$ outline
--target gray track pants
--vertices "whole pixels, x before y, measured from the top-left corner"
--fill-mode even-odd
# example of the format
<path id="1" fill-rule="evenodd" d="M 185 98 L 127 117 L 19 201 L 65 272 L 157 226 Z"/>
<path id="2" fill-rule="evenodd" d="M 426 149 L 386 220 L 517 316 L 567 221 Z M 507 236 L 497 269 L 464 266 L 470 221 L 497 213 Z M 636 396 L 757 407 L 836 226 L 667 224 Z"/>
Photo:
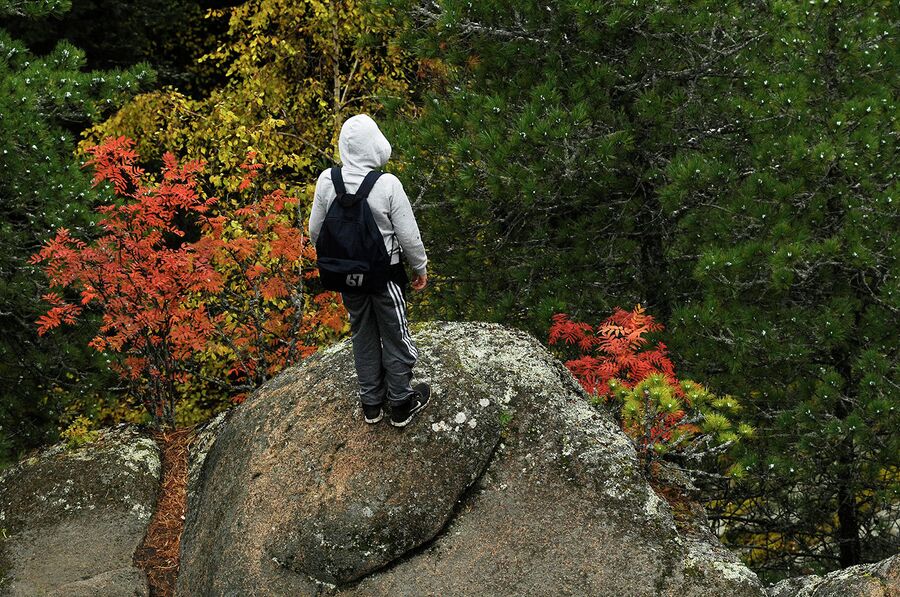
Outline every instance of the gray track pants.
<path id="1" fill-rule="evenodd" d="M 363 404 L 375 405 L 383 403 L 386 397 L 393 404 L 409 398 L 414 393 L 411 387 L 412 369 L 416 362 L 418 353 L 409 332 L 406 314 L 405 298 L 400 286 L 393 282 L 388 282 L 388 288 L 381 294 L 358 294 L 342 293 L 342 298 L 350 317 L 353 349 L 360 390 L 360 397 Z"/>

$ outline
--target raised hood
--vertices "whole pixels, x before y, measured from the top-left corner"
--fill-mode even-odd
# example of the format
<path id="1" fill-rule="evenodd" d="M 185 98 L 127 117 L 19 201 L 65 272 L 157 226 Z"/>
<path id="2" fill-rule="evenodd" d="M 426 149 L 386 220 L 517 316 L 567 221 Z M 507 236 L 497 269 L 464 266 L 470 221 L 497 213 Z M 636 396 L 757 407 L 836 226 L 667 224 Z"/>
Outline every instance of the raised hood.
<path id="1" fill-rule="evenodd" d="M 360 170 L 369 170 L 378 169 L 385 165 L 391 156 L 391 146 L 372 118 L 366 114 L 359 114 L 349 118 L 343 123 L 339 137 L 339 150 L 342 166 Z"/>

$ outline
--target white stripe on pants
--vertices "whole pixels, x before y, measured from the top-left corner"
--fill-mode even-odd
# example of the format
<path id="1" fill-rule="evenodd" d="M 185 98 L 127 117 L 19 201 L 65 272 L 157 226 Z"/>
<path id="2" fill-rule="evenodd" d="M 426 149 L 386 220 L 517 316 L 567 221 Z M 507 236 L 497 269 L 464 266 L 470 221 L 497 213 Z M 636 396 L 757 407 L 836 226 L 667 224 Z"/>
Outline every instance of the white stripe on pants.
<path id="1" fill-rule="evenodd" d="M 342 293 L 342 298 L 350 316 L 355 365 L 359 381 L 360 397 L 364 404 L 380 404 L 386 399 L 394 403 L 403 401 L 413 394 L 411 384 L 413 367 L 417 360 L 418 352 L 409 332 L 403 292 L 397 284 L 390 282 L 384 292 L 369 294 Z"/>

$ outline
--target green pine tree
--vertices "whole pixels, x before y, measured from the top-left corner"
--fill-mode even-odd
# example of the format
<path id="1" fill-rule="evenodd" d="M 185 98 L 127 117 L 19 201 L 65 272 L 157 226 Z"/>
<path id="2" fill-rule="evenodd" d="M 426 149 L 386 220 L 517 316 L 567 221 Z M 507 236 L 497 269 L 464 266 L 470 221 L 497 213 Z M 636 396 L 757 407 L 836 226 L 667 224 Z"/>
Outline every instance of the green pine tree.
<path id="1" fill-rule="evenodd" d="M 754 398 L 758 442 L 749 446 L 740 486 L 728 487 L 713 516 L 731 544 L 747 548 L 749 562 L 774 574 L 820 571 L 880 559 L 896 552 L 900 507 L 900 366 L 900 293 L 896 231 L 900 229 L 896 172 L 896 43 L 897 7 L 887 2 L 858 3 L 821 0 L 807 3 L 782 2 L 746 15 L 766 36 L 741 60 L 744 77 L 721 85 L 714 103 L 723 120 L 716 129 L 699 132 L 688 150 L 677 156 L 667 171 L 669 184 L 660 190 L 664 211 L 685 213 L 676 224 L 674 254 L 698 253 L 690 278 L 703 289 L 696 299 L 677 307 L 672 319 L 672 348 L 683 355 L 689 371 L 707 373 L 707 382 Z"/>
<path id="2" fill-rule="evenodd" d="M 710 2 L 676 3 L 618 1 L 587 3 L 573 1 L 551 3 L 453 2 L 408 5 L 405 43 L 420 56 L 422 76 L 431 84 L 418 102 L 423 106 L 418 118 L 385 123 L 405 161 L 404 172 L 420 193 L 413 193 L 414 206 L 422 216 L 433 261 L 435 301 L 418 306 L 434 316 L 510 321 L 544 335 L 553 312 L 566 310 L 588 320 L 608 315 L 617 304 L 626 308 L 640 302 L 665 322 L 685 285 L 672 286 L 669 281 L 689 275 L 688 257 L 667 255 L 668 217 L 660 207 L 661 173 L 694 129 L 714 120 L 698 90 L 704 78 L 727 73 L 736 54 L 759 34 L 736 19 L 737 9 Z"/>
<path id="3" fill-rule="evenodd" d="M 897 284 L 895 119 L 896 53 L 890 50 L 898 12 L 889 2 L 856 3 L 833 1 L 753 3 L 565 0 L 553 3 L 444 0 L 440 2 L 380 1 L 405 7 L 404 43 L 419 56 L 424 89 L 417 118 L 386 120 L 430 253 L 433 290 L 415 307 L 425 316 L 500 320 L 546 334 L 551 312 L 568 311 L 581 320 L 599 320 L 617 306 L 641 303 L 668 328 L 667 340 L 678 368 L 717 392 L 738 395 L 749 407 L 759 440 L 732 457 L 734 480 L 709 487 L 723 535 L 761 571 L 823 570 L 876 558 L 897 549 L 897 389 Z"/>
<path id="4" fill-rule="evenodd" d="M 92 335 L 88 325 L 65 337 L 39 338 L 34 321 L 45 309 L 40 298 L 47 290 L 42 276 L 26 260 L 59 225 L 87 233 L 97 220 L 92 208 L 97 194 L 91 189 L 89 173 L 82 171 L 73 153 L 79 131 L 136 92 L 141 85 L 152 80 L 152 73 L 142 64 L 126 71 L 83 72 L 84 53 L 63 41 L 45 56 L 34 55 L 0 28 L 0 324 L 3 330 L 0 346 L 0 465 L 23 450 L 54 438 L 59 418 L 67 406 L 78 400 L 87 405 L 109 381 L 102 376 L 102 361 L 85 346 Z M 44 2 L 20 0 L 1 0 L 0 15 L 39 17 L 67 10 L 69 2 Z"/>
<path id="5" fill-rule="evenodd" d="M 85 52 L 88 69 L 127 68 L 141 62 L 148 62 L 156 73 L 158 86 L 175 85 L 182 91 L 198 96 L 225 79 L 210 63 L 196 61 L 200 56 L 215 49 L 227 28 L 227 20 L 214 18 L 205 9 L 223 5 L 223 0 L 78 0 L 69 9 L 47 13 L 37 2 L 30 5 L 43 9 L 41 14 L 27 13 L 23 10 L 8 12 L 4 27 L 9 34 L 37 54 L 49 53 L 63 38 Z M 225 0 L 224 4 L 234 4 L 234 0 Z"/>

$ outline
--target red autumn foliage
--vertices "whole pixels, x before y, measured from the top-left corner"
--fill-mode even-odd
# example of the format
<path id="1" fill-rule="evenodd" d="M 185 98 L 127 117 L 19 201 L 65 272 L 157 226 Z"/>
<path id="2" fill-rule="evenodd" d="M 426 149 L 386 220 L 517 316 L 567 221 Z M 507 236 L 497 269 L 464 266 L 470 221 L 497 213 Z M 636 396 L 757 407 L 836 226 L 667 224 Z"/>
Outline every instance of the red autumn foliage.
<path id="1" fill-rule="evenodd" d="M 289 362 L 308 356 L 317 350 L 317 343 L 303 341 L 316 338 L 321 330 L 341 331 L 346 315 L 337 294 L 329 292 L 310 295 L 306 283 L 319 274 L 310 264 L 315 263 L 315 251 L 302 231 L 291 223 L 295 202 L 277 189 L 258 202 L 235 210 L 231 219 L 223 215 L 205 218 L 202 237 L 194 244 L 195 250 L 214 264 L 217 270 L 231 273 L 228 283 L 207 297 L 208 307 L 232 316 L 221 317 L 210 342 L 241 357 L 233 360 L 227 373 L 233 380 L 242 382 L 233 386 L 250 390 L 273 376 Z M 258 169 L 256 164 L 245 164 L 248 175 L 244 182 L 252 179 Z"/>
<path id="2" fill-rule="evenodd" d="M 579 355 L 565 364 L 589 393 L 607 402 L 614 401 L 619 408 L 617 414 L 622 428 L 634 442 L 639 455 L 647 466 L 659 454 L 675 450 L 697 454 L 700 446 L 714 437 L 697 424 L 709 414 L 720 410 L 713 401 L 715 397 L 694 381 L 677 379 L 665 344 L 659 341 L 652 347 L 644 334 L 662 330 L 663 326 L 657 322 L 638 304 L 631 312 L 616 308 L 612 315 L 595 328 L 587 324 L 573 321 L 565 314 L 555 314 L 550 331 L 550 344 L 576 345 Z"/>
<path id="3" fill-rule="evenodd" d="M 662 330 L 663 326 L 657 322 L 638 304 L 631 312 L 616 308 L 612 315 L 595 328 L 585 323 L 574 321 L 565 314 L 554 315 L 549 335 L 549 344 L 562 344 L 576 348 L 578 356 L 565 363 L 587 392 L 599 399 L 616 405 L 616 415 L 623 430 L 632 440 L 641 459 L 647 467 L 660 455 L 675 452 L 693 459 L 714 453 L 737 440 L 739 434 L 750 433 L 753 429 L 735 432 L 731 420 L 740 406 L 731 396 L 719 398 L 694 381 L 677 378 L 665 344 L 659 341 L 652 347 L 644 334 Z"/>
<path id="4" fill-rule="evenodd" d="M 67 301 L 59 291 L 44 296 L 51 308 L 37 320 L 39 335 L 63 324 L 73 324 L 84 308 L 99 307 L 103 323 L 89 346 L 117 357 L 112 367 L 124 378 L 156 422 L 172 425 L 179 384 L 187 383 L 198 369 L 194 360 L 214 346 L 229 357 L 222 381 L 241 390 L 256 386 L 288 364 L 316 351 L 316 337 L 343 329 L 344 313 L 338 296 L 327 292 L 310 297 L 305 281 L 315 277 L 313 249 L 304 235 L 291 222 L 296 201 L 276 191 L 249 203 L 229 214 L 209 215 L 219 205 L 216 197 L 203 198 L 198 178 L 204 165 L 198 160 L 179 165 L 174 155 L 166 153 L 160 182 L 149 181 L 129 138 L 110 138 L 90 149 L 95 185 L 109 181 L 120 200 L 97 209 L 105 216 L 99 222 L 104 233 L 88 244 L 62 228 L 30 260 L 41 264 L 53 287 L 76 290 L 80 298 Z M 247 173 L 240 192 L 252 190 L 252 180 L 262 165 L 253 163 L 253 153 L 244 165 Z M 200 239 L 187 243 L 182 225 L 187 221 L 200 228 Z"/>
<path id="5" fill-rule="evenodd" d="M 667 355 L 667 346 L 659 341 L 654 348 L 644 348 L 648 341 L 643 334 L 662 330 L 664 326 L 645 313 L 643 308 L 639 303 L 631 312 L 616 307 L 613 314 L 595 328 L 585 323 L 572 321 L 566 313 L 553 315 L 549 336 L 550 344 L 564 343 L 577 346 L 582 355 L 565 363 L 588 393 L 604 397 L 610 396 L 609 381 L 614 379 L 626 387 L 631 388 L 652 373 L 660 373 L 674 386 L 678 387 L 673 364 Z"/>

